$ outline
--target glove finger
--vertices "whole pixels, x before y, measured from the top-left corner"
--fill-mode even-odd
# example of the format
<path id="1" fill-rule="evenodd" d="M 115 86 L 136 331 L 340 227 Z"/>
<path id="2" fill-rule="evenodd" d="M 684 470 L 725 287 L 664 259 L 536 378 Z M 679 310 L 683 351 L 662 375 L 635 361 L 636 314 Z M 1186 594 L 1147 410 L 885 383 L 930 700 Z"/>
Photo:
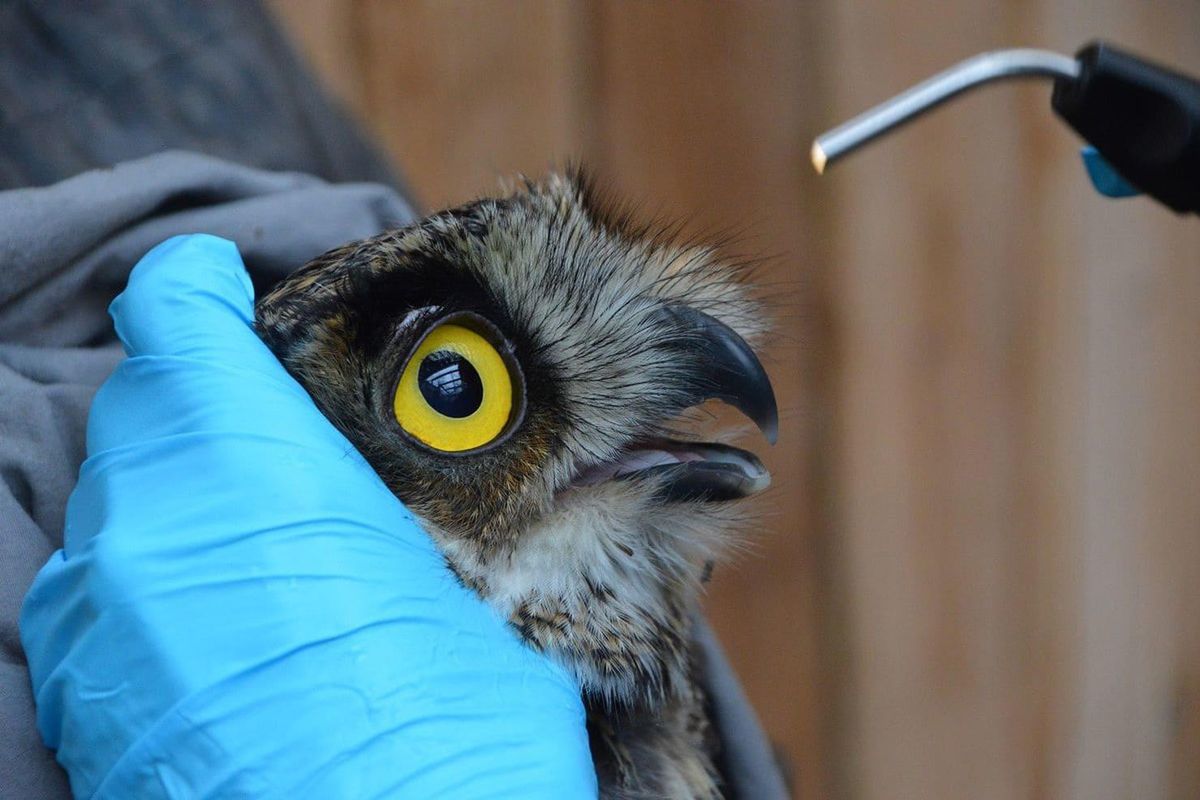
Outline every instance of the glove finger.
<path id="1" fill-rule="evenodd" d="M 111 303 L 110 310 L 118 334 L 129 356 L 185 356 L 211 360 L 233 359 L 237 363 L 277 372 L 281 368 L 253 331 L 253 288 L 235 243 L 217 237 L 203 234 L 172 237 L 154 248 L 133 268 L 126 289 Z"/>

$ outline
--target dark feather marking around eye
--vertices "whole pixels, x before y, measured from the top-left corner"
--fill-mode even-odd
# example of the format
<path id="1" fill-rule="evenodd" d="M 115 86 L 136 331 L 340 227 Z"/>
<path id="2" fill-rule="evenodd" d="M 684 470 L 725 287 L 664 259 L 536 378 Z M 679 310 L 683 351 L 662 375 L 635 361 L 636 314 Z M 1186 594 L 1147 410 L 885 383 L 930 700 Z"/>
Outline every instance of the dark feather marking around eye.
<path id="1" fill-rule="evenodd" d="M 495 314 L 488 306 L 488 294 L 476 278 L 465 270 L 455 268 L 440 257 L 424 253 L 406 253 L 386 256 L 396 260 L 394 268 L 381 270 L 359 269 L 350 271 L 339 289 L 340 307 L 354 310 L 357 333 L 356 345 L 365 358 L 374 359 L 391 340 L 391 331 L 407 311 L 429 305 L 436 305 L 465 310 L 481 311 L 490 318 Z"/>
<path id="2" fill-rule="evenodd" d="M 375 403 L 373 398 L 373 394 L 371 382 L 364 377 L 360 377 L 360 386 L 364 408 L 374 412 L 375 409 Z"/>

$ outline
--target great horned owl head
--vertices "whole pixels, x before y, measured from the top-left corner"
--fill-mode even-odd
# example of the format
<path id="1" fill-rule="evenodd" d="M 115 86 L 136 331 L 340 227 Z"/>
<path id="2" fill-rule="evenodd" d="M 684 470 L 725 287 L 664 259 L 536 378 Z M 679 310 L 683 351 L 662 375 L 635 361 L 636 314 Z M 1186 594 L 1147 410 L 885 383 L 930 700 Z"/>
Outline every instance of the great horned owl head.
<path id="1" fill-rule="evenodd" d="M 512 549 L 529 531 L 555 527 L 574 540 L 582 526 L 635 530 L 603 544 L 615 552 L 638 547 L 636 528 L 661 523 L 682 531 L 699 528 L 727 503 L 765 489 L 769 475 L 753 454 L 727 445 L 689 441 L 676 424 L 681 413 L 715 397 L 741 409 L 773 441 L 778 420 L 772 386 L 749 344 L 763 333 L 762 316 L 735 273 L 704 246 L 680 245 L 605 211 L 583 179 L 553 175 L 541 184 L 528 184 L 503 199 L 485 199 L 434 215 L 416 224 L 333 250 L 298 271 L 261 301 L 256 314 L 262 337 L 402 501 L 429 526 L 456 566 Z M 691 553 L 657 552 L 655 560 L 705 561 L 711 537 L 699 536 Z M 469 577 L 476 585 L 489 579 L 482 567 Z"/>

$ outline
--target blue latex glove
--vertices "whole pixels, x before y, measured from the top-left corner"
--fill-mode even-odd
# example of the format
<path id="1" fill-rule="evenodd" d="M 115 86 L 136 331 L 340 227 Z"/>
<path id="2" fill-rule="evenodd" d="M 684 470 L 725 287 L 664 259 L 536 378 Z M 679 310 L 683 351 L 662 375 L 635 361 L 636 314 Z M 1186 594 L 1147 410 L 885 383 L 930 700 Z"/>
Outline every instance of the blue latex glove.
<path id="1" fill-rule="evenodd" d="M 522 644 L 497 615 L 451 576 L 433 544 L 345 438 L 330 425 L 252 331 L 252 288 L 234 244 L 212 236 L 174 237 L 148 253 L 110 309 L 128 356 L 96 396 L 88 424 L 87 459 L 69 503 L 64 546 L 41 571 L 26 598 L 21 621 L 42 735 L 67 770 L 77 797 L 564 798 L 596 795 L 579 689 L 569 675 Z"/>

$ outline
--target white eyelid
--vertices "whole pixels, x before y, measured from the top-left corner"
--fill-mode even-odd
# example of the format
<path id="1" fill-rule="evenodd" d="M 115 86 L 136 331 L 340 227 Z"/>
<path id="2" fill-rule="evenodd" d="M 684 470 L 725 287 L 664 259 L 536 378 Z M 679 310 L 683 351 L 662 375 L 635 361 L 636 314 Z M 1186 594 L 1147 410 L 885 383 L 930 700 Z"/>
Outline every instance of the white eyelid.
<path id="1" fill-rule="evenodd" d="M 397 329 L 400 331 L 405 330 L 416 323 L 421 318 L 441 312 L 441 306 L 427 306 L 410 310 L 398 324 Z"/>

